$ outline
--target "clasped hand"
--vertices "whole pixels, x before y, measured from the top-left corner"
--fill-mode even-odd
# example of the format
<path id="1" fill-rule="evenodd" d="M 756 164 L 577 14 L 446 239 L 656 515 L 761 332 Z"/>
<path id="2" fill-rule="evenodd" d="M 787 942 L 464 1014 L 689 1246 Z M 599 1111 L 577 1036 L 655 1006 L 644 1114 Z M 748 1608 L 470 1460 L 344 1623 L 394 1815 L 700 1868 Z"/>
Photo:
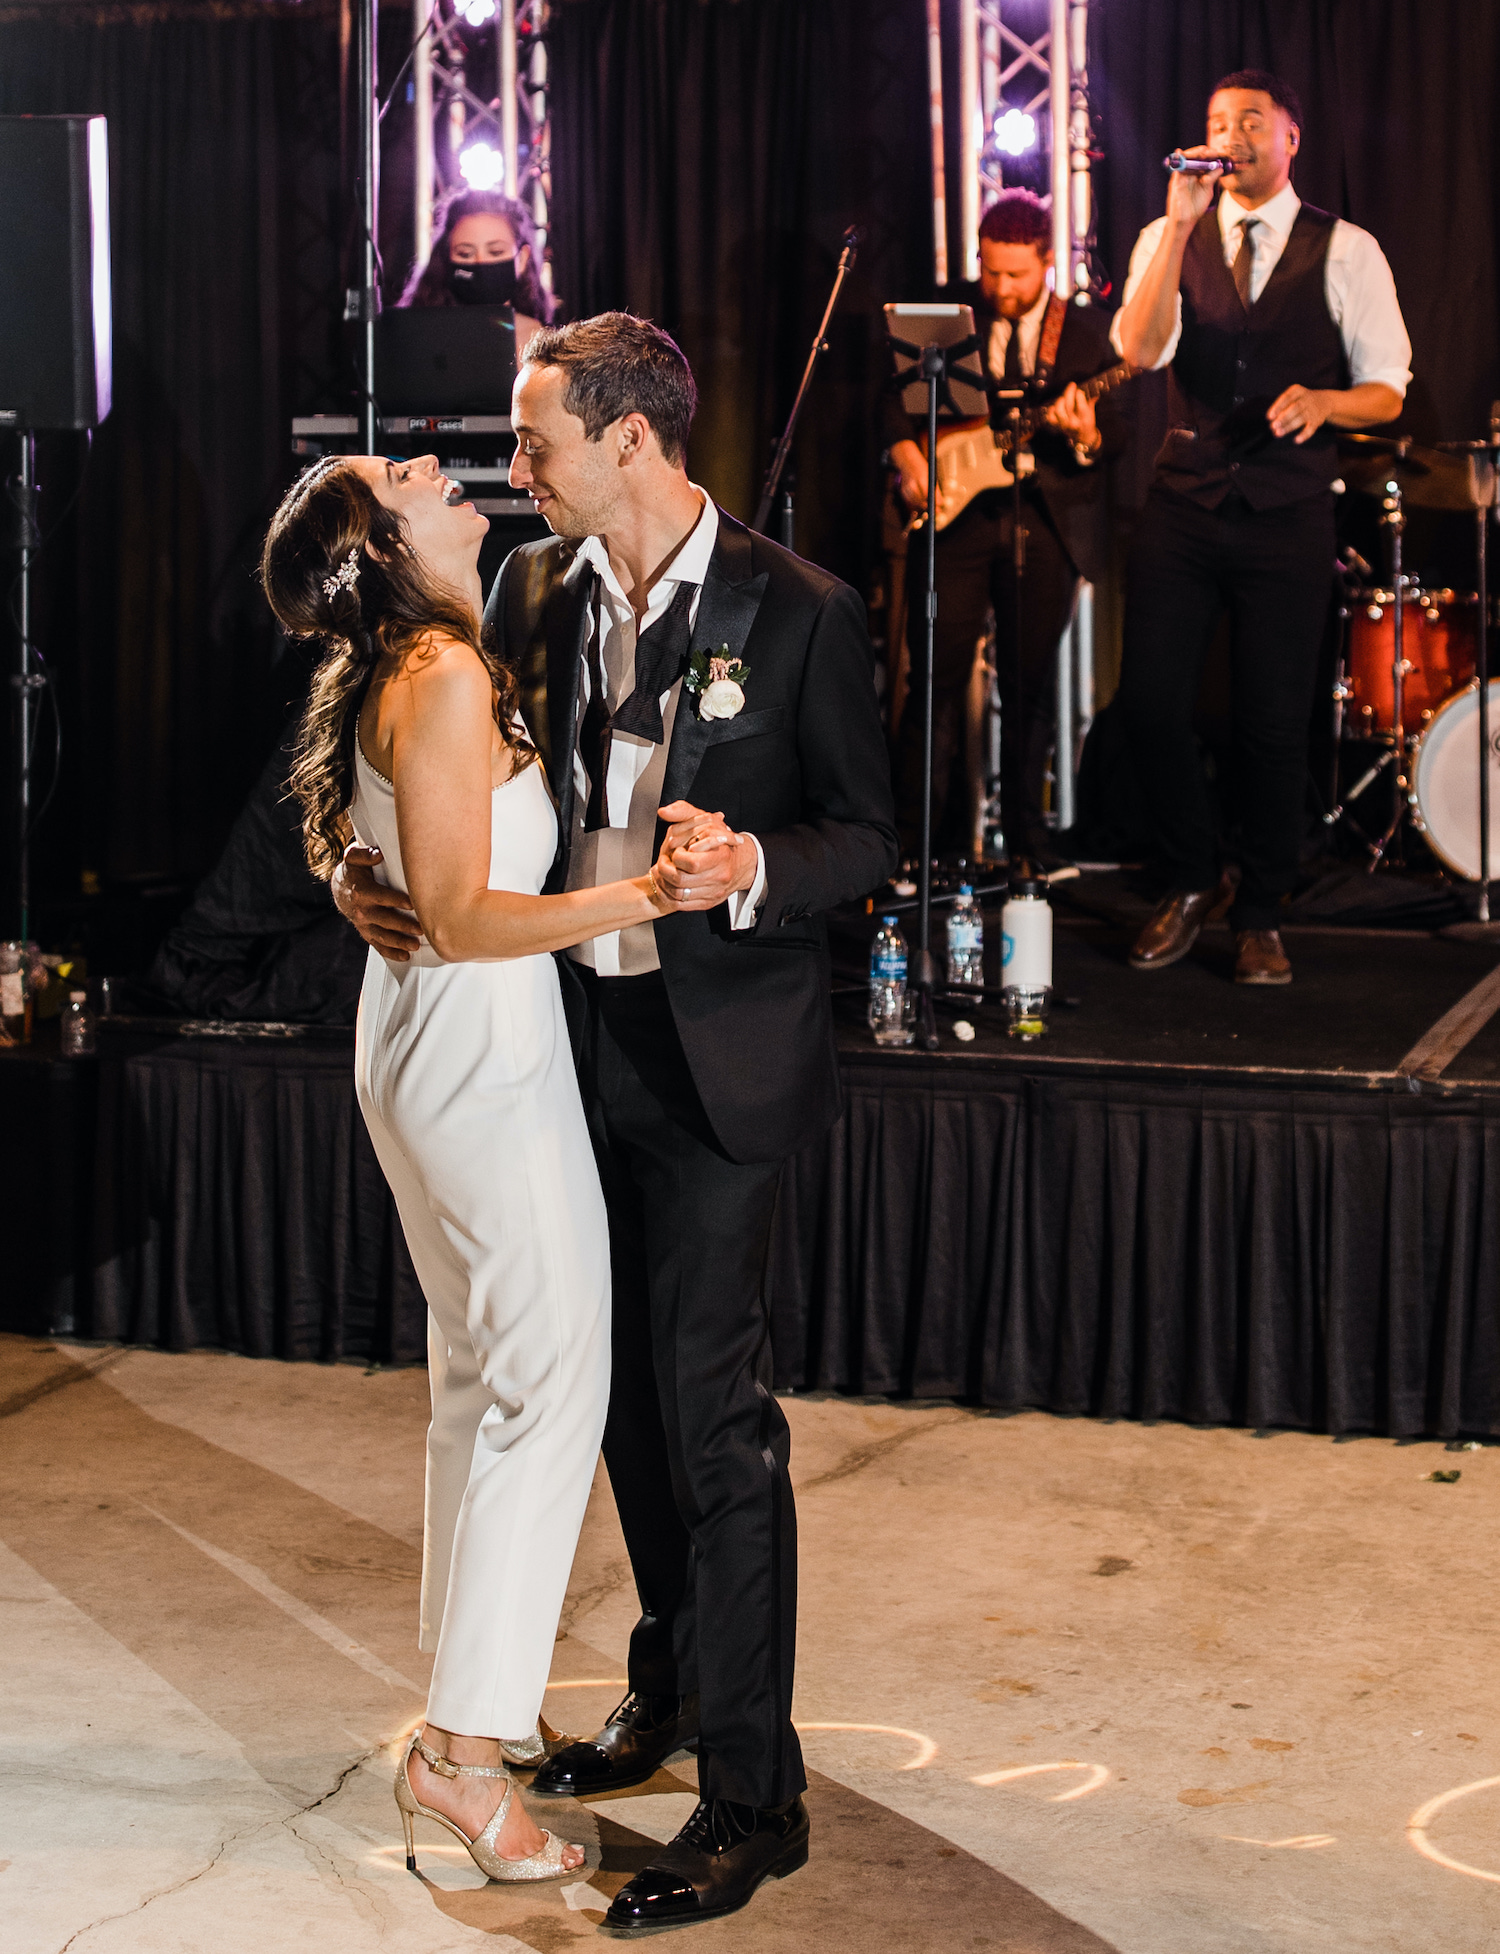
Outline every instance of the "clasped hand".
<path id="1" fill-rule="evenodd" d="M 670 823 L 654 870 L 655 882 L 676 908 L 704 911 L 714 908 L 734 893 L 752 888 L 759 863 L 753 839 L 737 834 L 726 826 L 722 812 L 706 812 L 685 801 L 677 801 L 659 809 L 660 818 Z"/>

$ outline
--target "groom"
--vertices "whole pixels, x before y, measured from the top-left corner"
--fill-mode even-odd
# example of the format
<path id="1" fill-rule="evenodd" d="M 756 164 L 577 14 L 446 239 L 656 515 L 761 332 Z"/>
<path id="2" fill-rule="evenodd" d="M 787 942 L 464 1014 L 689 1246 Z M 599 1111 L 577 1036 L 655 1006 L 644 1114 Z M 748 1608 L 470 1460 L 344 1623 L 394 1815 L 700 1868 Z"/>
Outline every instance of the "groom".
<path id="1" fill-rule="evenodd" d="M 684 1829 L 615 1896 L 607 1924 L 624 1932 L 711 1918 L 744 1905 L 761 1882 L 807 1862 L 806 1776 L 791 1719 L 796 1611 L 796 1550 L 787 1422 L 772 1393 L 764 1273 L 780 1163 L 831 1125 L 840 1105 L 822 911 L 880 885 L 897 860 L 891 794 L 861 601 L 849 587 L 741 526 L 687 479 L 684 462 L 697 389 L 676 343 L 650 323 L 613 312 L 534 336 L 515 383 L 513 485 L 526 490 L 555 536 L 517 548 L 503 566 L 487 604 L 557 802 L 561 841 L 548 889 L 571 889 L 645 873 L 665 844 L 664 885 L 686 906 L 673 915 L 580 945 L 560 961 L 582 1092 L 609 1212 L 614 1294 L 612 1394 L 603 1448 L 642 1606 L 629 1648 L 629 1694 L 596 1737 L 561 1750 L 537 1771 L 538 1791 L 586 1796 L 642 1782 L 684 1743 L 698 1747 L 700 1802 Z M 416 921 L 357 862 L 345 863 L 335 890 L 341 909 L 387 955 L 413 947 Z"/>

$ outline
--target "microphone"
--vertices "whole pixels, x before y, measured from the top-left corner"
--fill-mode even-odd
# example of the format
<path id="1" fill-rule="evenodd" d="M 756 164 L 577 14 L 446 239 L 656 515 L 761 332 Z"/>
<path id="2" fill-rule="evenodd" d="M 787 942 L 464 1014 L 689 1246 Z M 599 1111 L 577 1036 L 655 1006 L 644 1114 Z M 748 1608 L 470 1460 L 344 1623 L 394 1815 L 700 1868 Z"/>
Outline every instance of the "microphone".
<path id="1" fill-rule="evenodd" d="M 1219 156 L 1196 158 L 1187 158 L 1179 148 L 1164 159 L 1163 167 L 1169 172 L 1203 176 L 1224 174 L 1234 171 L 1238 166 L 1233 158 Z"/>

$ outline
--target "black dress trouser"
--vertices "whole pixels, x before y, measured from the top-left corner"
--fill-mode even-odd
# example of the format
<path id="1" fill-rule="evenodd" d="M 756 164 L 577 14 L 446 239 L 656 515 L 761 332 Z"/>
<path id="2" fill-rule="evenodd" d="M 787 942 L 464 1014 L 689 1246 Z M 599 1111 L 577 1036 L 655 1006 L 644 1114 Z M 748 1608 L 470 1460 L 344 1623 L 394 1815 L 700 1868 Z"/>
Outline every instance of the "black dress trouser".
<path id="1" fill-rule="evenodd" d="M 764 1808 L 785 1803 L 807 1785 L 790 1716 L 796 1631 L 796 1527 L 789 1468 L 790 1430 L 771 1389 L 771 1354 L 763 1282 L 780 1163 L 734 1164 L 716 1143 L 687 1065 L 660 973 L 608 980 L 584 972 L 586 1007 L 579 1056 L 580 1084 L 608 1210 L 613 1284 L 613 1382 L 603 1450 L 642 1605 L 629 1650 L 629 1685 L 641 1694 L 700 1694 L 699 1793 Z"/>
<path id="2" fill-rule="evenodd" d="M 1276 928 L 1281 900 L 1295 885 L 1305 821 L 1308 736 L 1320 647 L 1331 599 L 1335 545 L 1333 496 L 1326 493 L 1258 512 L 1234 494 L 1213 511 L 1158 485 L 1149 493 L 1130 548 L 1119 699 L 1142 790 L 1155 828 L 1158 867 L 1169 895 L 1208 889 L 1220 873 L 1215 825 L 1192 723 L 1202 669 L 1222 611 L 1228 607 L 1232 626 L 1231 685 L 1242 879 L 1230 922 L 1235 930 Z"/>
<path id="3" fill-rule="evenodd" d="M 991 492 L 980 497 L 938 537 L 935 554 L 938 607 L 934 644 L 933 757 L 933 835 L 938 834 L 966 737 L 966 706 L 975 650 L 991 604 L 995 610 L 1002 739 L 1002 817 L 1008 849 L 1014 854 L 1030 846 L 1041 819 L 1042 788 L 1055 704 L 1057 646 L 1072 606 L 1077 572 L 1039 499 L 1023 495 L 1023 524 L 1027 532 L 1019 659 L 1023 713 L 1017 714 L 1017 669 L 1012 524 L 1009 492 Z M 898 823 L 903 857 L 919 853 L 922 798 L 922 604 L 926 549 L 919 531 L 907 560 L 907 634 L 910 682 L 895 745 L 894 764 Z"/>

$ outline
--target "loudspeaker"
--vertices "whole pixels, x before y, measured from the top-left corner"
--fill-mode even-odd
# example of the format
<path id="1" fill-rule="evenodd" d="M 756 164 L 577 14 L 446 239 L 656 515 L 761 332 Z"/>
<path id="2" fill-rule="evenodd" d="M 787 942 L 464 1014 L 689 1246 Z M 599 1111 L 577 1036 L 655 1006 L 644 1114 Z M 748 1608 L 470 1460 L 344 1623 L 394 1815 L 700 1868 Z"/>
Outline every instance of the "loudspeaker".
<path id="1" fill-rule="evenodd" d="M 111 402 L 111 300 L 106 123 L 102 116 L 0 116 L 0 403 L 0 427 L 75 430 L 96 425 L 109 414 Z"/>

